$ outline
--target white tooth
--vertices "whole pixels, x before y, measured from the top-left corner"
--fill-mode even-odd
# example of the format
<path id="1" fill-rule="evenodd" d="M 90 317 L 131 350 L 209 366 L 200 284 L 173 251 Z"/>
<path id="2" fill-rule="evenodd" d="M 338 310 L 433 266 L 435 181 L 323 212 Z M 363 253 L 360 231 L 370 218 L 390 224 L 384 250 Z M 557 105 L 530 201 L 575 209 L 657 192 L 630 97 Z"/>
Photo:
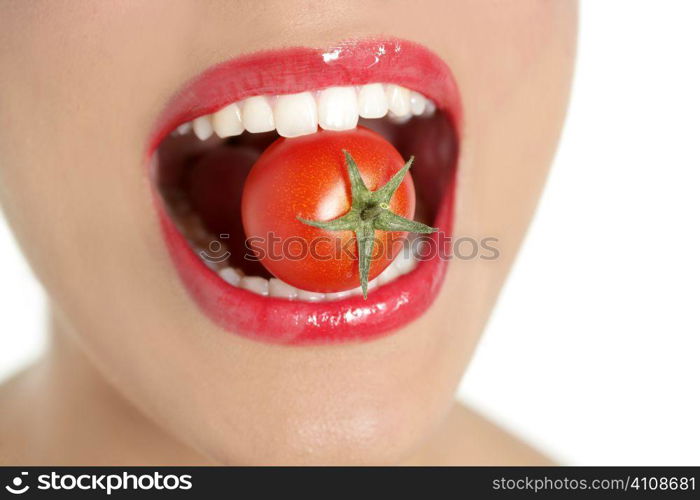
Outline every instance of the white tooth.
<path id="1" fill-rule="evenodd" d="M 402 249 L 400 253 L 396 258 L 393 264 L 400 273 L 401 274 L 405 274 L 409 272 L 414 269 L 416 264 L 415 259 L 412 252 L 405 249 Z"/>
<path id="2" fill-rule="evenodd" d="M 410 120 L 412 115 L 410 113 L 405 115 L 400 116 L 393 113 L 394 112 L 389 112 L 388 115 L 389 120 L 393 123 L 398 124 L 403 124 L 409 121 Z"/>
<path id="3" fill-rule="evenodd" d="M 388 110 L 388 103 L 385 91 L 381 83 L 375 83 L 362 86 L 359 91 L 358 100 L 358 105 L 359 115 L 364 118 L 372 119 L 384 117 Z"/>
<path id="4" fill-rule="evenodd" d="M 225 267 L 219 271 L 219 276 L 226 282 L 231 285 L 236 286 L 239 284 L 243 276 L 243 275 L 239 270 L 229 267 Z"/>
<path id="5" fill-rule="evenodd" d="M 232 103 L 213 114 L 211 119 L 214 130 L 218 136 L 222 138 L 239 135 L 243 132 L 244 128 L 242 123 L 241 114 L 239 107 L 236 103 Z"/>
<path id="6" fill-rule="evenodd" d="M 274 113 L 274 119 L 278 133 L 284 137 L 295 137 L 310 134 L 316 132 L 318 121 L 316 103 L 313 95 L 309 92 L 303 92 L 298 94 L 284 95 L 279 96 L 275 104 Z"/>
<path id="7" fill-rule="evenodd" d="M 271 131 L 275 129 L 275 123 L 272 109 L 266 96 L 256 96 L 246 99 L 242 104 L 242 121 L 245 129 L 252 133 L 259 133 Z"/>
<path id="8" fill-rule="evenodd" d="M 322 293 L 313 292 L 302 290 L 297 290 L 297 299 L 300 300 L 312 302 L 316 302 L 321 301 L 325 299 L 326 294 Z"/>
<path id="9" fill-rule="evenodd" d="M 386 90 L 389 110 L 398 116 L 404 116 L 410 113 L 410 91 L 403 87 L 397 85 L 389 84 Z"/>
<path id="10" fill-rule="evenodd" d="M 429 117 L 433 115 L 436 109 L 436 105 L 435 104 L 432 100 L 428 99 L 426 99 L 426 105 L 424 113 L 424 115 Z"/>
<path id="11" fill-rule="evenodd" d="M 412 91 L 411 90 L 410 97 L 410 103 L 411 111 L 413 115 L 421 115 L 425 111 L 426 105 L 426 98 L 422 94 Z"/>
<path id="12" fill-rule="evenodd" d="M 241 270 L 229 267 L 226 267 L 219 272 L 222 279 L 228 283 L 235 286 L 239 285 L 242 279 L 245 275 Z"/>
<path id="13" fill-rule="evenodd" d="M 269 295 L 273 297 L 279 297 L 284 298 L 293 299 L 297 297 L 298 290 L 294 287 L 276 278 L 271 278 L 269 284 Z"/>
<path id="14" fill-rule="evenodd" d="M 208 115 L 197 117 L 193 122 L 193 129 L 196 136 L 201 140 L 205 140 L 209 138 L 213 133 L 213 129 L 210 118 Z"/>
<path id="15" fill-rule="evenodd" d="M 187 122 L 178 126 L 176 130 L 178 134 L 183 135 L 187 134 L 191 129 L 192 125 L 191 122 Z"/>
<path id="16" fill-rule="evenodd" d="M 393 265 L 389 265 L 378 277 L 377 279 L 380 285 L 383 285 L 389 283 L 399 276 L 400 274 L 399 270 Z"/>
<path id="17" fill-rule="evenodd" d="M 352 290 L 348 290 L 344 291 L 331 293 L 327 293 L 326 296 L 326 300 L 339 300 L 343 299 L 352 295 Z"/>
<path id="18" fill-rule="evenodd" d="M 359 118 L 358 113 L 357 97 L 354 87 L 331 87 L 320 91 L 318 98 L 318 114 L 319 124 L 323 129 L 330 130 L 349 130 L 356 127 Z"/>
<path id="19" fill-rule="evenodd" d="M 217 271 L 219 270 L 222 264 L 222 263 L 212 260 L 205 258 L 206 256 L 201 253 L 200 252 L 200 257 L 202 257 L 204 263 L 210 270 Z"/>
<path id="20" fill-rule="evenodd" d="M 239 286 L 242 288 L 257 294 L 266 296 L 268 293 L 268 289 L 269 283 L 267 279 L 257 276 L 244 276 L 241 280 Z"/>

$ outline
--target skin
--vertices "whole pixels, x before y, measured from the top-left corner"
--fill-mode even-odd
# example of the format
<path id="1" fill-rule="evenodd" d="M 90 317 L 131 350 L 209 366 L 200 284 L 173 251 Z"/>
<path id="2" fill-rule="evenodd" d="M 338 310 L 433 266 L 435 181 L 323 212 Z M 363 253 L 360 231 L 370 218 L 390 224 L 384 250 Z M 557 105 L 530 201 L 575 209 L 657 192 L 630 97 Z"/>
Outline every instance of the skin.
<path id="1" fill-rule="evenodd" d="M 534 210 L 556 146 L 567 103 L 575 49 L 576 4 L 568 1 L 411 1 L 332 1 L 186 2 L 1 2 L 0 63 L 7 69 L 0 80 L 0 200 L 4 212 L 33 269 L 48 293 L 51 313 L 51 346 L 43 359 L 0 388 L 0 463 L 173 464 L 366 463 L 539 464 L 547 459 L 472 412 L 454 404 L 454 391 L 469 361 Z M 428 313 L 395 334 L 371 343 L 309 348 L 274 347 L 223 333 L 203 316 L 181 286 L 159 232 L 142 158 L 145 141 L 158 113 L 181 84 L 210 65 L 244 52 L 290 45 L 327 46 L 346 38 L 385 34 L 416 40 L 434 50 L 451 66 L 461 90 L 466 124 L 459 170 L 455 236 L 498 237 L 498 260 L 451 261 L 443 290 Z"/>

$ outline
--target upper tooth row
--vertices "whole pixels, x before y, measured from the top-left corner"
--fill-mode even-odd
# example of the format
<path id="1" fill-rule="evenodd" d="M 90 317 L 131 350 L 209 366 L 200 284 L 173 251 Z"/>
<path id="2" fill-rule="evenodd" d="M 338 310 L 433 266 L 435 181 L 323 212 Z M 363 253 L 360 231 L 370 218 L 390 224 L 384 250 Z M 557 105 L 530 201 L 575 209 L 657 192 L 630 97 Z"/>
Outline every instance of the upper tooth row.
<path id="1" fill-rule="evenodd" d="M 394 84 L 373 83 L 360 86 L 330 87 L 319 91 L 275 96 L 256 96 L 228 105 L 212 114 L 198 117 L 190 123 L 183 124 L 176 130 L 183 135 L 191 129 L 200 140 L 206 140 L 214 133 L 223 138 L 241 134 L 245 130 L 252 133 L 268 132 L 274 130 L 284 137 L 294 137 L 314 133 L 318 126 L 327 130 L 348 130 L 356 127 L 359 117 L 371 119 L 381 118 L 388 114 L 399 120 L 408 118 L 412 115 L 432 114 L 435 109 L 434 103 L 419 93 Z"/>

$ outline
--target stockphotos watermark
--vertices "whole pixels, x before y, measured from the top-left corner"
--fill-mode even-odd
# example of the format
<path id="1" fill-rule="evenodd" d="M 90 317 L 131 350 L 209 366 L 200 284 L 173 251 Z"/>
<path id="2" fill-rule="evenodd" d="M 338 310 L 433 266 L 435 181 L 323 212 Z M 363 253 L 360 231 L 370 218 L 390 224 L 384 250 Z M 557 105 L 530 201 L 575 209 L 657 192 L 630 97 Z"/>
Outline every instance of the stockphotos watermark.
<path id="1" fill-rule="evenodd" d="M 158 490 L 163 491 L 186 490 L 192 489 L 192 476 L 188 474 L 164 474 L 157 472 L 135 474 L 126 472 L 105 474 L 76 474 L 54 472 L 36 475 L 35 484 L 27 471 L 22 471 L 9 482 L 5 487 L 8 492 L 17 495 L 21 495 L 31 490 L 46 491 L 68 491 L 75 490 L 101 492 L 110 495 L 116 491 L 139 491 Z"/>
<path id="2" fill-rule="evenodd" d="M 458 237 L 449 236 L 442 232 L 431 235 L 420 235 L 406 239 L 396 233 L 389 233 L 384 237 L 375 237 L 372 254 L 372 259 L 383 258 L 393 259 L 403 252 L 405 256 L 411 255 L 418 261 L 431 260 L 436 257 L 445 260 L 453 259 L 462 260 L 497 260 L 500 256 L 497 237 L 484 237 L 478 238 L 466 236 Z M 357 241 L 354 237 L 345 239 L 322 236 L 311 239 L 300 237 L 281 238 L 273 233 L 269 233 L 264 237 L 252 237 L 245 240 L 244 260 L 256 261 L 265 259 L 275 261 L 285 260 L 292 261 L 302 261 L 310 257 L 319 261 L 339 260 L 356 258 Z M 209 242 L 208 248 L 200 250 L 199 255 L 203 260 L 214 263 L 224 262 L 232 255 L 225 242 L 231 237 L 227 234 L 223 234 Z"/>

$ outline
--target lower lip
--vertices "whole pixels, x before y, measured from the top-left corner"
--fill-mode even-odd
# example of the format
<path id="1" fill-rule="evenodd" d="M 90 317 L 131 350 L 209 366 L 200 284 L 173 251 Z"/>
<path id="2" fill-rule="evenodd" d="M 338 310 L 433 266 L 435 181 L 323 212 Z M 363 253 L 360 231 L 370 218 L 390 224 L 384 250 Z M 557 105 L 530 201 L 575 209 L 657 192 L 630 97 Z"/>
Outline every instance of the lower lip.
<path id="1" fill-rule="evenodd" d="M 187 290 L 202 311 L 224 330 L 259 341 L 292 345 L 319 345 L 372 340 L 397 330 L 422 315 L 434 301 L 444 280 L 448 263 L 446 239 L 452 233 L 454 178 L 446 190 L 433 225 L 441 229 L 430 236 L 429 255 L 418 263 L 413 271 L 371 291 L 367 299 L 356 296 L 340 300 L 314 303 L 262 296 L 227 284 L 197 257 L 167 214 L 163 201 L 154 186 L 153 191 L 157 211 L 171 257 Z M 457 133 L 461 127 L 459 98 L 454 81 L 444 63 L 425 49 L 409 42 L 393 41 L 369 41 L 343 45 L 342 70 L 338 71 L 317 62 L 325 52 L 302 49 L 276 53 L 277 57 L 288 62 L 293 54 L 297 65 L 308 68 L 316 63 L 318 71 L 309 71 L 306 88 L 321 88 L 318 81 L 321 74 L 327 85 L 366 83 L 370 81 L 386 81 L 404 85 L 432 98 L 448 115 Z M 151 140 L 147 153 L 152 174 L 155 167 L 153 153 L 164 136 L 178 124 L 224 104 L 221 100 L 234 101 L 253 92 L 244 85 L 232 96 L 228 90 L 222 93 L 211 92 L 203 99 L 208 89 L 229 88 L 252 79 L 234 77 L 244 75 L 233 61 L 210 70 L 179 93 L 161 118 Z M 295 90 L 288 81 L 279 81 L 269 62 L 276 60 L 273 54 L 267 53 L 260 57 L 256 69 L 259 78 L 262 73 L 270 93 L 288 93 Z M 363 65 L 376 46 L 401 47 L 370 70 Z M 364 81 L 344 81 L 348 75 L 359 75 Z M 245 59 L 242 64 L 250 69 L 251 59 Z M 300 85 L 298 75 L 291 84 Z M 353 58 L 353 48 L 360 57 Z"/>
<path id="2" fill-rule="evenodd" d="M 312 303 L 262 296 L 227 284 L 197 257 L 167 214 L 162 201 L 157 202 L 158 212 L 168 248 L 177 269 L 191 296 L 208 317 L 223 329 L 255 340 L 281 344 L 300 345 L 331 344 L 375 339 L 398 329 L 420 316 L 430 307 L 442 286 L 448 265 L 446 239 L 451 234 L 454 188 L 454 179 L 435 220 L 435 224 L 441 231 L 431 235 L 427 258 L 419 262 L 413 271 L 370 292 L 366 300 L 360 296 L 334 301 Z"/>

